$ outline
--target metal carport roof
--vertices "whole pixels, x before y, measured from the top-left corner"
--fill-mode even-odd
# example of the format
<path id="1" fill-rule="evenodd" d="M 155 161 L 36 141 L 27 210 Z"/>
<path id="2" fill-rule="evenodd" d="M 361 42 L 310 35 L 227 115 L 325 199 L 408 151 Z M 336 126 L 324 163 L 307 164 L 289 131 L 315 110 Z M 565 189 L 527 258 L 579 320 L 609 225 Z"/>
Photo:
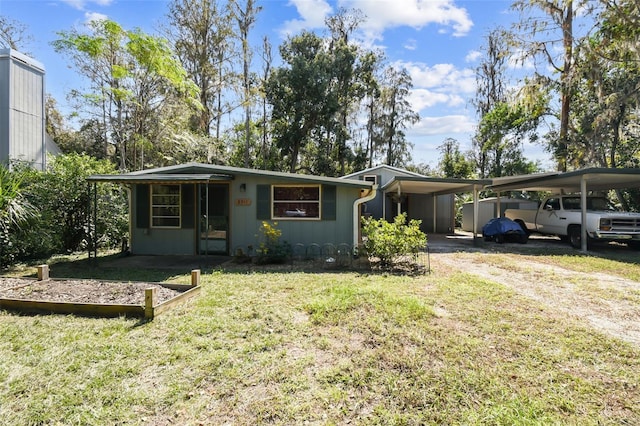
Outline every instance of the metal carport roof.
<path id="1" fill-rule="evenodd" d="M 561 193 L 581 192 L 582 184 L 586 183 L 588 191 L 596 191 L 640 187 L 640 169 L 630 168 L 587 168 L 565 173 L 555 172 L 499 178 L 494 178 L 492 183 L 485 188 L 498 192 L 516 190 L 539 191 L 547 191 Z"/>
<path id="2" fill-rule="evenodd" d="M 487 185 L 491 184 L 492 181 L 487 179 L 481 180 L 446 178 L 421 177 L 413 176 L 396 176 L 381 188 L 385 192 L 396 192 L 440 195 L 463 192 L 470 192 L 481 189 Z"/>

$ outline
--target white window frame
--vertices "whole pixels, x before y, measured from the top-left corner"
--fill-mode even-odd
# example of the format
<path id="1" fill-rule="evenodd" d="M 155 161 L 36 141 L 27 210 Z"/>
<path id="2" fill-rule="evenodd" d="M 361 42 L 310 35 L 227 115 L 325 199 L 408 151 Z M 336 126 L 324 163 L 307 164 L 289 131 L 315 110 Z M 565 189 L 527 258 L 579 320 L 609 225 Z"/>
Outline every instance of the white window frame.
<path id="1" fill-rule="evenodd" d="M 292 220 L 315 221 L 321 220 L 322 212 L 322 185 L 318 184 L 275 184 L 271 186 L 271 214 L 272 220 Z M 276 216 L 276 204 L 317 204 L 318 208 L 318 217 L 290 216 Z M 275 200 L 275 194 L 276 188 L 318 188 L 318 200 Z"/>
<path id="2" fill-rule="evenodd" d="M 181 228 L 181 207 L 182 203 L 181 199 L 182 191 L 182 185 L 178 184 L 152 184 L 150 191 L 151 195 L 150 199 L 151 207 L 151 228 L 177 229 Z M 178 194 L 172 194 L 154 193 L 154 190 L 160 187 L 178 187 Z M 177 215 L 155 214 L 154 208 L 162 209 L 163 208 L 177 208 Z M 177 219 L 177 225 L 170 225 L 162 224 L 158 225 L 156 221 L 160 221 L 164 219 Z M 168 203 L 171 199 L 173 199 L 173 202 Z"/>

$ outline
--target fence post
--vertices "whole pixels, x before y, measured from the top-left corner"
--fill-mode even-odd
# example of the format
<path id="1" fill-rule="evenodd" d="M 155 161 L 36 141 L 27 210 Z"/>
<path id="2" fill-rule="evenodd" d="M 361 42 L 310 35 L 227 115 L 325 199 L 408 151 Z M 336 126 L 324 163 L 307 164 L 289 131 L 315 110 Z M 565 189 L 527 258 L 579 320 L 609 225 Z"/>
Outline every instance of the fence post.
<path id="1" fill-rule="evenodd" d="M 154 318 L 154 308 L 156 297 L 156 293 L 157 289 L 153 287 L 145 289 L 145 319 L 150 320 Z"/>
<path id="2" fill-rule="evenodd" d="M 191 271 L 191 286 L 194 287 L 200 285 L 200 279 L 201 271 L 198 269 L 196 269 Z"/>
<path id="3" fill-rule="evenodd" d="M 44 281 L 49 280 L 49 269 L 48 265 L 44 264 L 43 265 L 39 265 L 37 268 L 37 276 L 38 281 Z"/>

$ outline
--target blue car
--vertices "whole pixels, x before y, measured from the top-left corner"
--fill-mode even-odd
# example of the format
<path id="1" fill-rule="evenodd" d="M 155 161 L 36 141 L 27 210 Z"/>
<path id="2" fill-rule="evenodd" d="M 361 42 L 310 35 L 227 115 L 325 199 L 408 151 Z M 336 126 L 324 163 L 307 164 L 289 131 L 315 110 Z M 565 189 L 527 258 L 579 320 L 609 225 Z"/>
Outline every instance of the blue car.
<path id="1" fill-rule="evenodd" d="M 528 235 L 519 224 L 507 218 L 496 218 L 492 219 L 483 226 L 482 233 L 485 241 L 494 241 L 498 243 L 509 242 L 515 242 L 523 244 L 528 241 Z"/>

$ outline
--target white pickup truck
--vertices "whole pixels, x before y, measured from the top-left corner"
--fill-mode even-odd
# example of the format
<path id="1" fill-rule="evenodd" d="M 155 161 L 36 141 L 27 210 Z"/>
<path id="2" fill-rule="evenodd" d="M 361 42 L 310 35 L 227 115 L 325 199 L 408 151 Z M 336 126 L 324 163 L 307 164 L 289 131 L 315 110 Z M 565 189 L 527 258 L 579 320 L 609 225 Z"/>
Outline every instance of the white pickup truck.
<path id="1" fill-rule="evenodd" d="M 527 232 L 557 235 L 562 239 L 567 239 L 574 248 L 581 248 L 581 195 L 553 195 L 543 200 L 538 209 L 508 209 L 504 212 L 506 217 L 516 222 Z M 605 197 L 597 196 L 588 196 L 587 201 L 586 224 L 586 233 L 589 239 L 598 240 L 615 240 L 625 242 L 630 246 L 640 247 L 640 213 L 619 212 Z"/>

